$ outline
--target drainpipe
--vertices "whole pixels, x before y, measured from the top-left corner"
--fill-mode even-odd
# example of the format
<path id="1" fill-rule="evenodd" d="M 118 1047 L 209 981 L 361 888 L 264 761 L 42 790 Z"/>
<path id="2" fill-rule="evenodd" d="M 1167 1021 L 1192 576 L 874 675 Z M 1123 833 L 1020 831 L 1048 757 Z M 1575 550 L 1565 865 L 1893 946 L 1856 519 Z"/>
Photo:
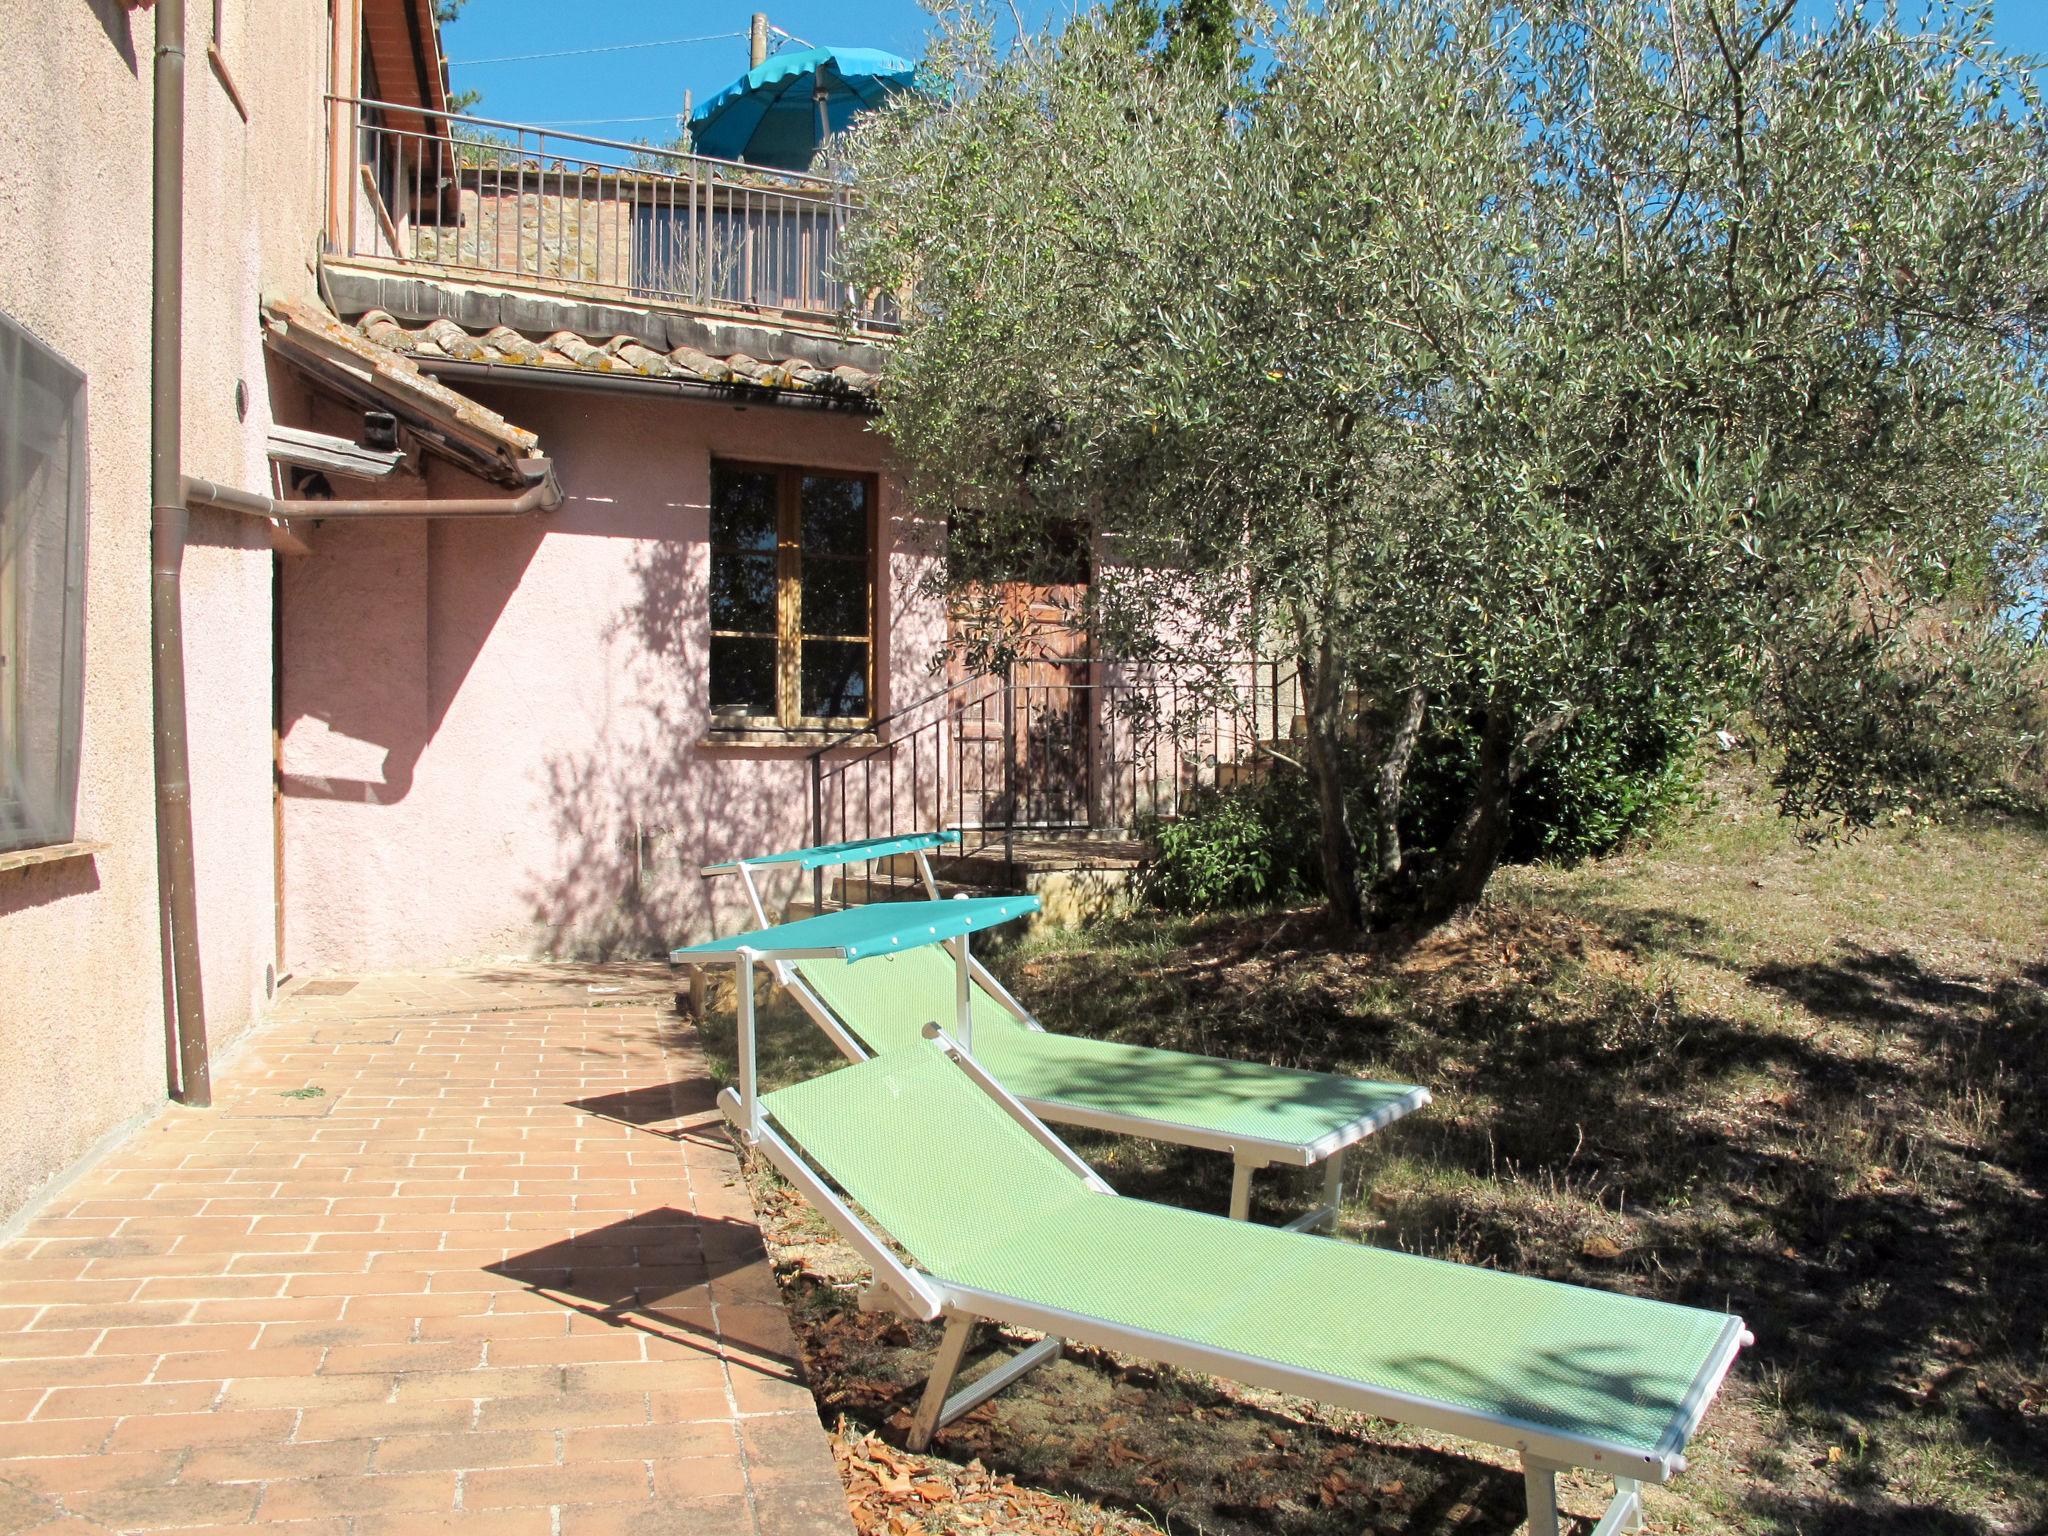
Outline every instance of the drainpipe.
<path id="1" fill-rule="evenodd" d="M 164 939 L 165 988 L 177 1044 L 176 1098 L 193 1108 L 211 1105 L 211 1087 L 199 956 L 182 633 L 182 566 L 189 519 L 182 483 L 182 334 L 185 94 L 185 0 L 159 0 L 155 18 L 153 141 L 153 255 L 151 333 L 151 504 L 154 743 L 160 924 Z"/>

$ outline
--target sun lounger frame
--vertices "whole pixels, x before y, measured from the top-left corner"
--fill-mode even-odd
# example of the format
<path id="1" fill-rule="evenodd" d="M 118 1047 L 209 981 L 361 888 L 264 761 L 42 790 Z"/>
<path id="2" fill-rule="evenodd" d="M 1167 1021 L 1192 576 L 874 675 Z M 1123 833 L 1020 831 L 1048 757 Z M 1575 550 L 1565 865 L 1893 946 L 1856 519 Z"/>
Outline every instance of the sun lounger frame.
<path id="1" fill-rule="evenodd" d="M 721 1107 L 746 1141 L 802 1192 L 873 1268 L 876 1284 L 906 1315 L 947 1325 L 912 1426 L 909 1446 L 922 1450 L 939 1430 L 1060 1352 L 1064 1340 L 1307 1398 L 1516 1452 L 1524 1474 L 1531 1536 L 1560 1536 L 1555 1479 L 1560 1472 L 1581 1469 L 1610 1476 L 1616 1488 L 1592 1536 L 1641 1529 L 1643 1483 L 1664 1483 L 1687 1466 L 1683 1451 L 1742 1347 L 1754 1341 L 1739 1319 L 1731 1317 L 1685 1401 L 1685 1411 L 1653 1452 L 1381 1388 L 939 1279 L 906 1265 L 753 1105 L 729 1088 L 720 1095 Z M 1008 1115 L 1105 1195 L 1114 1192 L 1017 1098 L 1009 1093 L 942 1029 L 934 1024 L 925 1031 Z M 961 1389 L 953 1387 L 977 1328 L 983 1322 L 1036 1331 L 1045 1338 Z M 744 1009 L 742 1030 L 751 1031 L 752 1009 Z"/>
<path id="2" fill-rule="evenodd" d="M 1335 1230 L 1341 1212 L 1346 1151 L 1387 1125 L 1431 1103 L 1429 1089 L 1417 1087 L 1412 1093 L 1306 1144 L 1219 1132 L 1183 1123 L 1121 1115 L 1057 1100 L 1023 1099 L 1034 1113 L 1053 1123 L 1177 1144 L 1230 1155 L 1234 1166 L 1228 1213 L 1233 1220 L 1249 1220 L 1253 1174 L 1268 1167 L 1324 1167 L 1320 1200 L 1314 1208 L 1282 1225 L 1289 1231 Z M 928 852 L 959 841 L 958 832 L 913 834 L 702 866 L 703 878 L 737 874 L 757 923 L 764 930 L 774 925 L 756 877 L 759 871 L 786 865 L 807 871 L 882 857 L 911 856 L 930 900 L 942 899 Z M 957 988 L 953 1032 L 972 1051 L 971 990 L 977 984 L 1022 1026 L 1043 1034 L 1046 1029 L 973 954 L 966 934 L 945 943 L 956 959 Z M 848 1060 L 859 1063 L 871 1054 L 796 969 L 793 955 L 762 960 L 775 980 Z"/>

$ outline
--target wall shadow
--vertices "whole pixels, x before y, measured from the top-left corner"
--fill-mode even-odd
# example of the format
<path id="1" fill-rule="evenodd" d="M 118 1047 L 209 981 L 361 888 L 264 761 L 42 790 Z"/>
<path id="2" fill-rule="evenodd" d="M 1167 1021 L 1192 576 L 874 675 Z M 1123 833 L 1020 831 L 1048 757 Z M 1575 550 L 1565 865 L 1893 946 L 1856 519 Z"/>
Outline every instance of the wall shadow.
<path id="1" fill-rule="evenodd" d="M 97 854 L 28 866 L 0 872 L 0 918 L 79 895 L 89 894 L 100 889 Z"/>
<path id="2" fill-rule="evenodd" d="M 139 57 L 132 29 L 131 12 L 118 0 L 85 0 L 88 7 L 131 74 L 139 77 Z"/>
<path id="3" fill-rule="evenodd" d="M 623 701 L 604 708 L 589 744 L 548 755 L 542 769 L 553 843 L 561 852 L 559 869 L 531 881 L 524 898 L 552 953 L 600 958 L 656 955 L 701 934 L 716 900 L 733 924 L 745 922 L 741 892 L 729 881 L 710 891 L 697 870 L 734 852 L 776 849 L 808 827 L 808 775 L 803 750 L 721 746 L 703 739 L 708 681 L 701 646 L 692 646 L 688 617 L 703 606 L 700 548 L 674 536 L 648 543 L 631 561 L 631 596 L 607 624 L 606 638 L 625 658 Z"/>

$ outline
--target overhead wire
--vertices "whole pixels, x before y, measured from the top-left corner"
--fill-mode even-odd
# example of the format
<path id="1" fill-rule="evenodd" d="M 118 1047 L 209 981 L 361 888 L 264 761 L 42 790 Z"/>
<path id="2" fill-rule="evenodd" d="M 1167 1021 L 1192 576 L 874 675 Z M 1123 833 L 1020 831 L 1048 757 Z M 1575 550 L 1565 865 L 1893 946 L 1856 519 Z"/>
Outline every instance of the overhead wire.
<path id="1" fill-rule="evenodd" d="M 453 67 L 464 67 L 538 61 L 616 52 L 668 47 L 745 38 L 745 32 L 729 31 L 690 37 L 611 44 L 541 52 L 449 61 Z"/>

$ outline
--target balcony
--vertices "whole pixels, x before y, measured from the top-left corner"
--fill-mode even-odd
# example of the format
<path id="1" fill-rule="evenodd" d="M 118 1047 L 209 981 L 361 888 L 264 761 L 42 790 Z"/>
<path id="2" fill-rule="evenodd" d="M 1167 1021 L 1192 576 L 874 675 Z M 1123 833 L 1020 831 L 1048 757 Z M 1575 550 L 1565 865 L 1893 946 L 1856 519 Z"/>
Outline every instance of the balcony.
<path id="1" fill-rule="evenodd" d="M 363 99 L 330 100 L 330 257 L 354 265 L 454 283 L 478 283 L 553 296 L 707 313 L 814 330 L 845 325 L 870 333 L 894 330 L 895 302 L 886 294 L 860 294 L 836 278 L 841 236 L 856 199 L 844 183 L 651 147 Z"/>

